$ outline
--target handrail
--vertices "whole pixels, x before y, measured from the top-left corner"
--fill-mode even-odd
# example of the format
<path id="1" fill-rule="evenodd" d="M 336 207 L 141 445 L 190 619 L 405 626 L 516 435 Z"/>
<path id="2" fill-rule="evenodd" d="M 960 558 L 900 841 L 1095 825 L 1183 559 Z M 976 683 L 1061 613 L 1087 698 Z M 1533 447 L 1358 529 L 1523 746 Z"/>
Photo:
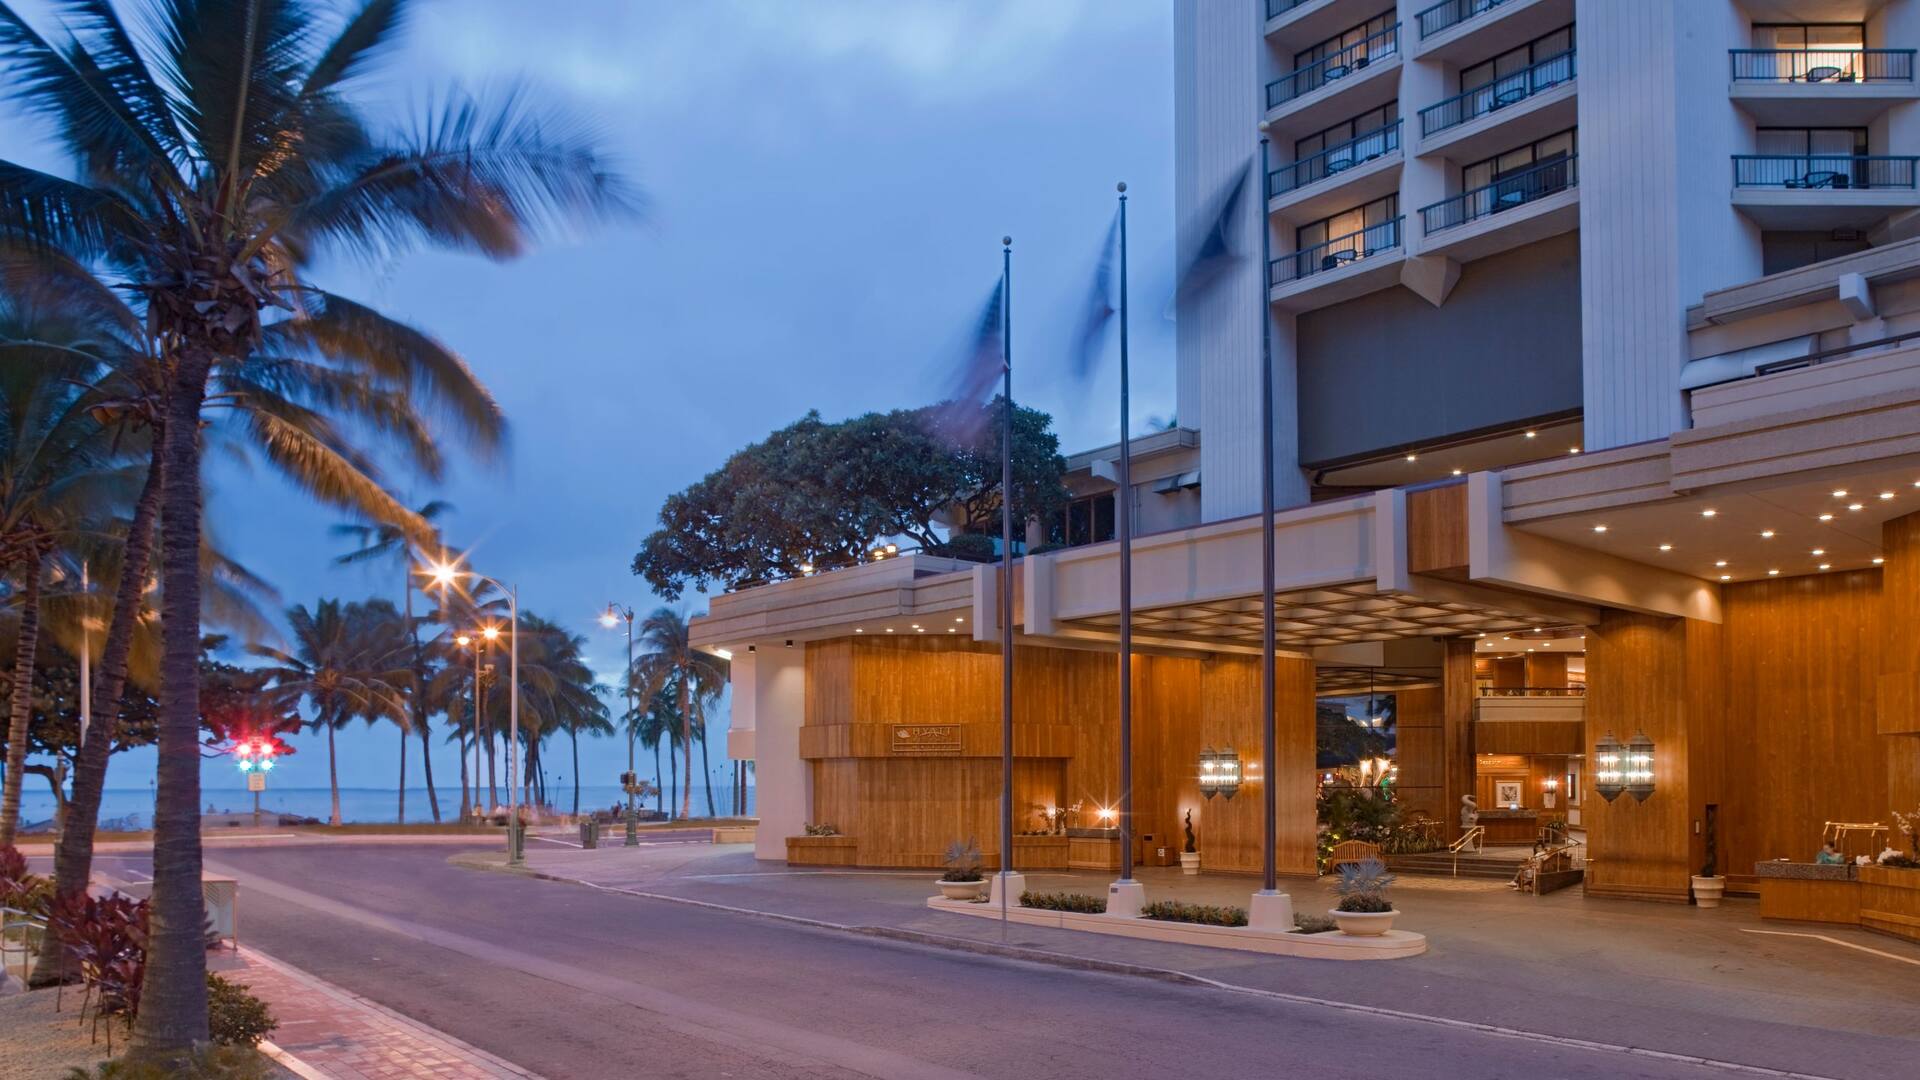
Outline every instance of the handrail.
<path id="1" fill-rule="evenodd" d="M 1423 137 L 1452 128 L 1497 110 L 1520 102 L 1576 79 L 1576 50 L 1570 49 L 1539 61 L 1527 68 L 1474 87 L 1420 110 Z"/>
<path id="2" fill-rule="evenodd" d="M 1452 876 L 1457 877 L 1460 852 L 1471 843 L 1476 853 L 1482 852 L 1484 848 L 1483 840 L 1485 832 L 1485 827 L 1476 824 L 1468 828 L 1461 837 L 1448 846 L 1452 857 Z"/>
<path id="3" fill-rule="evenodd" d="M 1878 188 L 1912 189 L 1916 187 L 1916 170 L 1920 157 L 1887 155 L 1837 154 L 1761 155 L 1732 155 L 1733 186 L 1737 188 L 1779 188 L 1791 190 L 1831 189 L 1836 190 Z"/>
<path id="4" fill-rule="evenodd" d="M 1578 154 L 1552 159 L 1509 174 L 1489 184 L 1466 191 L 1421 208 L 1423 232 L 1429 235 L 1545 198 L 1578 186 Z"/>
<path id="5" fill-rule="evenodd" d="M 1441 2 L 1419 12 L 1415 16 L 1422 40 L 1426 38 L 1483 14 L 1508 2 L 1508 0 L 1441 0 Z"/>
<path id="6" fill-rule="evenodd" d="M 1284 75 L 1266 85 L 1266 108 L 1272 109 L 1368 66 L 1372 61 L 1397 55 L 1399 23 Z"/>
<path id="7" fill-rule="evenodd" d="M 1280 167 L 1269 174 L 1267 196 L 1271 198 L 1303 187 L 1356 166 L 1397 151 L 1401 146 L 1400 134 L 1402 121 L 1396 120 L 1390 124 L 1368 131 L 1302 159 Z"/>
<path id="8" fill-rule="evenodd" d="M 1564 687 L 1489 687 L 1479 691 L 1475 696 L 1498 698 L 1560 697 L 1577 697 L 1586 695 L 1586 686 L 1566 686 Z"/>
<path id="9" fill-rule="evenodd" d="M 1860 82 L 1914 82 L 1914 49 L 1892 49 L 1809 48 L 1805 49 L 1729 49 L 1732 82 L 1796 82 L 1839 85 Z"/>
<path id="10" fill-rule="evenodd" d="M 1752 373 L 1756 377 L 1804 367 L 1816 366 L 1827 361 L 1878 348 L 1883 348 L 1920 338 L 1920 329 L 1856 344 L 1849 344 L 1819 351 L 1805 355 L 1757 365 Z"/>
<path id="11" fill-rule="evenodd" d="M 1401 246 L 1401 216 L 1377 224 L 1274 259 L 1269 265 L 1269 288 L 1352 263 Z"/>

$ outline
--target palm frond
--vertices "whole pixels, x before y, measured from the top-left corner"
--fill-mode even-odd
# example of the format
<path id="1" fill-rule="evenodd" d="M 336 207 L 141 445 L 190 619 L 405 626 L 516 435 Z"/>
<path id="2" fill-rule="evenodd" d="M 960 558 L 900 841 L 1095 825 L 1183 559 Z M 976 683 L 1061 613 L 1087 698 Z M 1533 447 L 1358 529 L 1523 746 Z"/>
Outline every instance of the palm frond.
<path id="1" fill-rule="evenodd" d="M 118 248 L 139 233 L 139 219 L 126 202 L 108 191 L 69 181 L 10 161 L 0 161 L 0 239 L 38 249 L 59 248 L 81 256 L 99 255 Z"/>
<path id="2" fill-rule="evenodd" d="M 85 40 L 70 35 L 62 48 L 46 40 L 8 6 L 0 5 L 0 62 L 16 82 L 16 94 L 33 110 L 52 119 L 90 177 L 105 179 L 132 174 L 172 176 L 172 160 L 185 156 L 164 95 L 152 81 L 107 0 L 70 0 L 62 5 L 85 34 Z"/>

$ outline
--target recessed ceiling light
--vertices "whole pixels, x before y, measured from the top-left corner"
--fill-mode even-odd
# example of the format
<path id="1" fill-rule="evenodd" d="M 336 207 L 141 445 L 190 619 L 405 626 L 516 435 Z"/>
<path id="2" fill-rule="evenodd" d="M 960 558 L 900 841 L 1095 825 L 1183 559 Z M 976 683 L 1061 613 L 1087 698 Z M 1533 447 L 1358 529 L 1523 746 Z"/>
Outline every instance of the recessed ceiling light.
<path id="1" fill-rule="evenodd" d="M 886 633 L 891 633 L 895 632 L 893 627 L 886 627 L 885 630 Z"/>
<path id="2" fill-rule="evenodd" d="M 1664 543 L 1659 546 L 1659 550 L 1663 552 L 1671 552 L 1673 545 L 1669 543 Z"/>
<path id="3" fill-rule="evenodd" d="M 1731 580 L 1731 575 L 1727 574 L 1720 575 L 1720 580 L 1725 581 Z"/>
<path id="4" fill-rule="evenodd" d="M 1832 492 L 1834 498 L 1844 498 L 1848 495 L 1848 491 L 1845 489 L 1837 489 Z"/>
<path id="5" fill-rule="evenodd" d="M 1776 576 L 1780 573 L 1778 569 L 1769 569 L 1767 572 L 1769 576 Z"/>
<path id="6" fill-rule="evenodd" d="M 1596 533 L 1604 533 L 1609 529 L 1605 524 L 1594 525 L 1592 530 Z"/>
<path id="7" fill-rule="evenodd" d="M 1871 561 L 1873 565 L 1881 565 L 1885 562 L 1884 557 L 1875 556 Z"/>
<path id="8" fill-rule="evenodd" d="M 1858 511 L 1863 509 L 1863 504 L 1856 502 L 1848 505 L 1849 511 Z"/>
<path id="9" fill-rule="evenodd" d="M 925 629 L 922 627 L 913 627 L 917 632 L 924 633 Z"/>
<path id="10" fill-rule="evenodd" d="M 1817 557 L 1826 554 L 1823 548 L 1817 548 L 1816 549 L 1812 549 L 1811 554 Z"/>
<path id="11" fill-rule="evenodd" d="M 1829 522 L 1833 520 L 1833 516 L 1830 512 L 1819 515 L 1818 520 L 1822 522 Z"/>
<path id="12" fill-rule="evenodd" d="M 1830 564 L 1826 563 L 1821 563 L 1818 567 L 1819 570 L 1824 571 L 1830 569 Z"/>
<path id="13" fill-rule="evenodd" d="M 1569 448 L 1569 453 L 1573 455 L 1577 455 L 1581 453 L 1581 449 L 1578 446 Z"/>
<path id="14" fill-rule="evenodd" d="M 1763 530 L 1760 534 L 1763 539 L 1770 539 L 1775 536 L 1775 532 L 1770 529 L 1766 530 Z"/>
<path id="15" fill-rule="evenodd" d="M 1878 497 L 1883 500 L 1890 500 L 1895 497 L 1895 493 L 1891 491 L 1884 491 L 1880 493 Z"/>
<path id="16" fill-rule="evenodd" d="M 1407 454 L 1404 460 L 1410 463 L 1417 460 L 1417 454 Z"/>
<path id="17" fill-rule="evenodd" d="M 1525 438 L 1531 439 L 1537 437 L 1537 432 L 1533 430 L 1529 430 L 1524 433 Z M 1920 487 L 1920 482 L 1916 482 L 1915 486 Z"/>
<path id="18" fill-rule="evenodd" d="M 1451 475 L 1452 475 L 1457 477 L 1463 475 L 1463 470 L 1457 468 L 1451 469 Z"/>
<path id="19" fill-rule="evenodd" d="M 1536 651 L 1532 648 L 1527 648 L 1529 649 L 1524 650 L 1529 653 Z"/>
<path id="20" fill-rule="evenodd" d="M 857 634 L 864 632 L 862 628 L 855 628 L 854 632 Z"/>
<path id="21" fill-rule="evenodd" d="M 1727 560 L 1718 560 L 1715 564 L 1717 568 L 1725 568 L 1728 564 Z"/>
<path id="22" fill-rule="evenodd" d="M 954 620 L 957 623 L 964 623 L 965 619 L 962 617 L 956 616 Z"/>
<path id="23" fill-rule="evenodd" d="M 949 627 L 947 630 L 948 633 L 956 633 L 958 628 Z"/>
<path id="24" fill-rule="evenodd" d="M 1701 516 L 1709 518 L 1715 517 L 1717 514 L 1717 510 L 1713 509 L 1706 509 L 1701 512 Z"/>

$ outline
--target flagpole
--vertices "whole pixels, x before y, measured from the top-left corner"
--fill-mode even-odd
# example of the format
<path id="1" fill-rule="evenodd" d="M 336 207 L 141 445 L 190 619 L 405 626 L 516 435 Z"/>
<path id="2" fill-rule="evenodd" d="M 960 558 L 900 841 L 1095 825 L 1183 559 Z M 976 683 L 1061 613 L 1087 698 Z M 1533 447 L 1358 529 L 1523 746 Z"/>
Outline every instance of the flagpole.
<path id="1" fill-rule="evenodd" d="M 1116 523 L 1119 536 L 1120 581 L 1119 586 L 1119 670 L 1120 808 L 1121 886 L 1133 884 L 1134 854 L 1131 681 L 1131 621 L 1132 609 L 1130 501 L 1131 495 L 1129 400 L 1126 183 L 1117 184 L 1119 208 L 1119 272 L 1120 420 L 1118 486 L 1116 497 Z"/>
<path id="2" fill-rule="evenodd" d="M 1264 832 L 1263 855 L 1263 896 L 1278 894 L 1276 862 L 1277 824 L 1275 701 L 1276 662 L 1275 561 L 1275 534 L 1273 377 L 1269 293 L 1271 227 L 1265 216 L 1269 150 L 1269 142 L 1263 122 L 1260 141 L 1259 206 L 1257 217 L 1262 252 L 1259 279 L 1262 352 L 1261 371 L 1261 460 L 1260 464 L 1262 579 L 1261 729 L 1263 733 L 1262 780 Z"/>
<path id="3" fill-rule="evenodd" d="M 1011 887 L 1017 879 L 1014 870 L 1013 811 L 1013 719 L 1014 685 L 1012 549 L 1013 535 L 1012 436 L 1014 410 L 1011 371 L 1011 236 L 1003 236 L 1002 326 L 1003 399 L 1001 445 L 1002 540 L 999 581 L 1000 588 L 999 625 L 1002 660 L 1002 780 L 1000 834 L 1001 870 L 1000 908 L 1004 935 Z"/>

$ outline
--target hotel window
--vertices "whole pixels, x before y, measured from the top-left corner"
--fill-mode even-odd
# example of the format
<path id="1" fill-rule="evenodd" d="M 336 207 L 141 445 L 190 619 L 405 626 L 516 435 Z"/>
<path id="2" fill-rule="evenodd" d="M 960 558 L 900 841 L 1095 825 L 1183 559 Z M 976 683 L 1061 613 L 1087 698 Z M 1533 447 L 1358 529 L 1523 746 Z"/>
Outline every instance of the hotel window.
<path id="1" fill-rule="evenodd" d="M 1567 160 L 1577 153 L 1576 131 L 1570 129 L 1465 167 L 1462 172 L 1462 191 L 1471 191 L 1491 186 L 1507 184 L 1513 184 L 1521 202 L 1566 188 L 1569 178 L 1567 170 L 1550 168 L 1552 162 Z M 1537 165 L 1549 167 L 1533 171 Z"/>
<path id="2" fill-rule="evenodd" d="M 1114 492 L 1105 492 L 1071 500 L 1059 522 L 1051 529 L 1049 539 L 1051 543 L 1076 546 L 1113 540 L 1117 537 Z"/>
<path id="3" fill-rule="evenodd" d="M 1296 141 L 1295 160 L 1301 161 L 1318 154 L 1331 147 L 1338 146 L 1390 126 L 1399 119 L 1396 100 Z"/>
<path id="4" fill-rule="evenodd" d="M 1396 43 L 1392 35 L 1368 42 L 1396 25 L 1396 12 L 1389 10 L 1297 53 L 1294 58 L 1294 70 L 1300 71 L 1331 57 L 1341 56 L 1338 65 L 1359 66 L 1371 57 L 1390 54 L 1395 51 Z M 1357 50 L 1351 54 L 1340 56 L 1349 49 Z"/>
<path id="5" fill-rule="evenodd" d="M 1557 66 L 1547 62 L 1568 56 L 1575 47 L 1574 26 L 1571 24 L 1492 58 L 1461 70 L 1459 76 L 1459 89 L 1462 94 L 1496 83 L 1513 82 L 1530 93 L 1572 77 L 1572 65 L 1563 61 Z M 1543 65 L 1542 71 L 1535 73 L 1530 85 L 1522 82 L 1521 77 L 1536 65 Z"/>
<path id="6" fill-rule="evenodd" d="M 1735 177 L 1741 186 L 1804 188 L 1847 188 L 1895 186 L 1900 177 L 1893 174 L 1900 163 L 1868 160 L 1868 131 L 1864 128 L 1761 128 L 1756 130 L 1757 157 L 1746 164 L 1747 174 Z M 1911 173 L 1904 176 L 1904 186 L 1912 186 Z"/>
<path id="7" fill-rule="evenodd" d="M 1910 61 L 1902 73 L 1889 66 L 1898 62 L 1882 53 L 1870 58 L 1864 55 L 1865 41 L 1864 25 L 1855 23 L 1827 24 L 1755 24 L 1752 29 L 1752 52 L 1736 55 L 1735 79 L 1775 81 L 1844 82 L 1897 76 L 1911 79 Z"/>
<path id="8" fill-rule="evenodd" d="M 1834 24 L 1754 24 L 1752 31 L 1752 48 L 1768 50 L 1837 50 L 1845 52 L 1858 51 L 1864 47 L 1865 36 L 1863 24 L 1838 23 Z"/>
<path id="9" fill-rule="evenodd" d="M 1381 227 L 1399 217 L 1397 194 L 1391 194 L 1372 202 L 1300 227 L 1296 230 L 1296 249 L 1304 254 L 1323 245 L 1332 245 L 1323 253 L 1330 258 L 1345 252 L 1352 252 L 1348 259 L 1362 257 L 1375 249 L 1397 243 L 1397 236 L 1389 244 L 1372 235 L 1384 231 Z"/>
<path id="10" fill-rule="evenodd" d="M 1868 131 L 1864 128 L 1758 128 L 1756 132 L 1756 145 L 1758 154 L 1772 156 L 1849 157 L 1868 155 Z"/>

